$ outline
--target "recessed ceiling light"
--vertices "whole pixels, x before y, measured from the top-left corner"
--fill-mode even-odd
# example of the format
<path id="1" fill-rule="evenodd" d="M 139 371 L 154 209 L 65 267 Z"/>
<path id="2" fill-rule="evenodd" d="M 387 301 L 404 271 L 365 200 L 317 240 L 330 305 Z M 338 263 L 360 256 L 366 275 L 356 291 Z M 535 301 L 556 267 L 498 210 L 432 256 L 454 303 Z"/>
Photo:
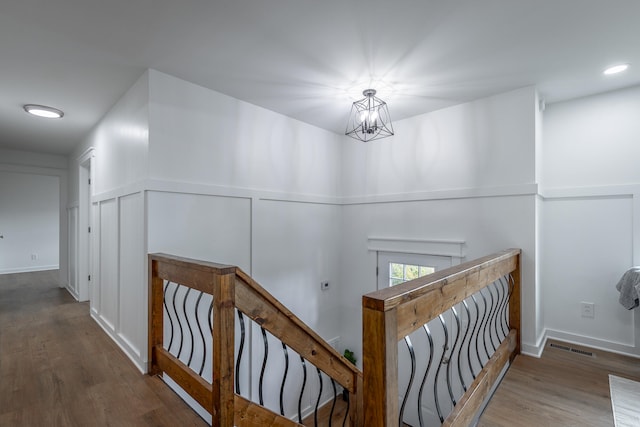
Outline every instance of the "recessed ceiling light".
<path id="1" fill-rule="evenodd" d="M 617 65 L 607 68 L 603 73 L 606 75 L 610 75 L 619 73 L 624 71 L 627 70 L 627 69 L 629 65 L 627 64 L 619 64 L 621 65 Z"/>
<path id="2" fill-rule="evenodd" d="M 48 118 L 60 118 L 64 116 L 64 112 L 58 109 L 51 107 L 40 105 L 32 104 L 28 104 L 23 106 L 24 110 L 28 113 L 39 117 Z"/>

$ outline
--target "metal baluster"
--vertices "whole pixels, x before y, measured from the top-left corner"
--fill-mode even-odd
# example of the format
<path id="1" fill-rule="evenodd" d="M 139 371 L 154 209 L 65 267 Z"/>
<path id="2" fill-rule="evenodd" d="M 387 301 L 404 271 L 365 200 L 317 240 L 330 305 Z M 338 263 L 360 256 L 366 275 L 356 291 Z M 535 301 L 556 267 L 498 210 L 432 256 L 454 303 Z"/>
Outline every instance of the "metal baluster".
<path id="1" fill-rule="evenodd" d="M 282 341 L 283 352 L 284 350 L 285 364 L 285 368 L 283 377 L 280 389 L 280 395 L 279 399 L 280 405 L 280 412 L 284 417 L 284 394 L 285 384 L 288 372 L 289 365 L 289 361 L 288 350 L 286 344 Z"/>
<path id="2" fill-rule="evenodd" d="M 490 294 L 491 302 L 491 306 L 489 318 L 485 328 L 485 332 L 488 328 L 489 340 L 490 345 L 493 349 L 494 354 L 498 346 L 494 345 L 493 339 L 492 328 L 493 320 L 497 311 L 497 305 L 494 300 L 493 294 L 491 291 L 491 287 L 489 284 L 486 288 L 488 293 Z"/>
<path id="3" fill-rule="evenodd" d="M 496 333 L 500 342 L 502 342 L 506 336 L 503 328 L 502 321 L 504 306 L 506 302 L 506 298 L 507 294 L 504 290 L 503 281 L 502 283 L 503 278 L 499 278 L 494 284 L 496 288 L 496 292 L 499 294 L 500 300 L 498 309 L 497 314 L 495 318 L 495 325 Z"/>
<path id="4" fill-rule="evenodd" d="M 213 333 L 213 319 L 212 315 L 213 307 L 213 297 L 209 309 L 208 314 L 209 324 L 209 328 L 212 335 Z"/>
<path id="5" fill-rule="evenodd" d="M 350 404 L 351 396 L 348 392 L 347 407 L 345 411 L 345 415 L 343 420 L 342 427 L 345 427 L 348 417 L 350 408 Z"/>
<path id="6" fill-rule="evenodd" d="M 438 389 L 438 380 L 440 371 L 443 364 L 448 363 L 448 361 L 445 361 L 446 351 L 448 348 L 447 344 L 448 342 L 448 331 L 442 314 L 438 316 L 442 325 L 444 333 L 444 341 L 442 355 L 436 371 L 434 382 L 434 398 L 435 402 L 436 410 L 441 422 L 444 422 L 444 418 L 439 404 Z"/>
<path id="7" fill-rule="evenodd" d="M 245 323 L 242 311 L 237 311 L 239 320 L 241 333 L 238 352 L 235 369 L 235 382 L 236 394 L 241 394 L 240 385 L 240 372 L 241 362 L 243 354 L 245 341 Z"/>
<path id="8" fill-rule="evenodd" d="M 456 310 L 455 311 L 455 306 L 451 306 L 451 310 L 454 316 L 456 323 L 456 335 L 449 357 L 449 362 L 447 365 L 446 381 L 449 394 L 451 400 L 454 407 L 456 405 L 456 401 L 455 397 L 453 393 L 451 382 L 451 369 L 453 358 L 459 338 L 460 332 L 460 322 L 459 317 Z"/>
<path id="9" fill-rule="evenodd" d="M 302 424 L 302 400 L 306 383 L 307 376 L 306 363 L 303 357 L 301 355 L 300 358 L 303 370 L 303 380 L 301 389 L 298 402 L 298 413 L 299 423 Z"/>
<path id="10" fill-rule="evenodd" d="M 196 302 L 195 308 L 196 312 L 196 322 L 202 341 L 203 347 L 202 357 L 202 361 L 200 369 L 197 374 L 201 376 L 204 369 L 205 362 L 207 353 L 207 347 L 203 331 L 202 330 L 199 317 L 199 307 L 202 297 L 205 294 L 201 291 Z"/>
<path id="11" fill-rule="evenodd" d="M 502 292 L 504 296 L 503 299 L 503 304 L 500 310 L 500 321 L 501 329 L 503 333 L 503 340 L 507 336 L 509 332 L 508 330 L 508 326 L 506 322 L 505 311 L 508 307 L 509 297 L 508 284 L 504 276 L 499 279 L 502 288 Z"/>
<path id="12" fill-rule="evenodd" d="M 186 311 L 186 305 L 191 288 L 187 288 L 187 293 L 186 291 L 185 297 L 183 301 L 183 311 L 185 315 L 185 318 L 190 336 L 191 342 L 190 353 L 187 364 L 190 368 L 191 361 L 193 357 L 194 349 L 194 339 L 193 330 L 189 320 L 189 317 Z"/>
<path id="13" fill-rule="evenodd" d="M 169 344 L 166 350 L 170 352 L 171 346 L 173 342 L 174 332 L 174 326 L 173 321 L 166 303 L 166 295 L 169 288 L 169 285 L 173 282 L 167 281 L 166 284 L 164 291 L 163 302 L 164 308 L 165 308 L 170 325 L 170 335 Z"/>
<path id="14" fill-rule="evenodd" d="M 509 275 L 509 296 L 508 301 L 509 301 L 508 305 L 509 307 L 511 303 L 511 299 L 515 286 L 515 281 L 512 275 L 510 273 Z M 509 314 L 509 310 L 507 308 L 505 311 L 505 320 L 507 323 L 509 331 L 511 328 L 510 319 L 508 318 Z"/>
<path id="15" fill-rule="evenodd" d="M 490 358 L 490 356 L 487 345 L 486 332 L 486 326 L 488 323 L 488 318 L 487 314 L 488 306 L 487 300 L 481 289 L 478 293 L 479 293 L 482 298 L 484 302 L 483 313 L 483 318 L 481 323 L 482 337 L 482 342 L 487 358 L 487 362 Z M 484 368 L 485 363 L 480 363 Z M 485 324 L 485 317 L 487 321 Z M 480 336 L 480 330 L 478 334 Z"/>
<path id="16" fill-rule="evenodd" d="M 262 338 L 263 336 L 264 350 L 264 354 L 263 359 L 259 381 L 259 401 L 260 405 L 264 405 L 263 396 L 263 387 L 264 375 L 266 367 L 268 355 L 268 342 L 266 332 L 264 328 L 261 328 Z"/>
<path id="17" fill-rule="evenodd" d="M 317 427 L 318 425 L 318 411 L 321 400 L 321 397 L 323 389 L 323 384 L 322 373 L 319 368 L 316 367 L 317 372 L 319 380 L 319 390 L 314 412 L 314 425 Z"/>
<path id="18" fill-rule="evenodd" d="M 466 315 L 468 320 L 464 335 L 458 353 L 457 361 L 459 378 L 464 391 L 467 392 L 467 387 L 463 377 L 462 370 L 461 356 L 462 356 L 464 344 L 469 333 L 469 327 L 471 323 L 471 317 L 469 308 L 466 300 L 463 300 L 462 303 L 465 309 Z M 471 367 L 468 368 L 471 370 Z"/>
<path id="19" fill-rule="evenodd" d="M 181 353 L 184 339 L 183 336 L 183 330 L 181 321 L 177 311 L 176 304 L 176 296 L 178 291 L 178 287 L 177 287 L 175 292 L 174 292 L 172 304 L 173 306 L 179 328 L 180 334 L 179 332 L 180 342 L 179 349 L 176 357 L 179 358 Z"/>
<path id="20" fill-rule="evenodd" d="M 474 294 L 471 297 L 474 303 L 476 311 L 475 319 L 474 324 L 469 340 L 469 345 L 467 349 L 467 356 L 470 368 L 471 373 L 474 380 L 476 379 L 476 374 L 473 368 L 471 357 L 471 350 L 473 338 L 475 333 L 478 326 L 478 321 L 480 317 L 479 314 L 479 306 Z M 478 360 L 479 365 L 482 366 L 482 364 L 480 360 L 480 356 L 476 345 L 475 347 L 476 353 Z M 476 342 L 477 344 L 477 334 L 476 336 Z"/>
<path id="21" fill-rule="evenodd" d="M 399 414 L 399 425 L 403 425 L 403 417 L 405 408 L 414 379 L 415 375 L 416 367 L 416 361 L 415 352 L 411 340 L 409 336 L 405 336 L 404 339 L 410 354 L 411 362 L 411 370 L 410 379 L 403 399 Z"/>
<path id="22" fill-rule="evenodd" d="M 424 388 L 430 368 L 432 363 L 434 350 L 433 340 L 429 329 L 427 324 L 424 324 L 423 327 L 428 339 L 429 345 L 429 358 L 424 376 L 419 390 L 418 397 L 418 411 L 419 423 L 420 427 L 424 427 L 423 417 L 422 410 L 422 396 Z"/>
<path id="23" fill-rule="evenodd" d="M 334 411 L 337 401 L 337 390 L 335 382 L 333 378 L 330 378 L 332 386 L 333 392 L 333 401 L 329 417 L 329 422 L 328 427 L 332 427 L 332 419 Z"/>

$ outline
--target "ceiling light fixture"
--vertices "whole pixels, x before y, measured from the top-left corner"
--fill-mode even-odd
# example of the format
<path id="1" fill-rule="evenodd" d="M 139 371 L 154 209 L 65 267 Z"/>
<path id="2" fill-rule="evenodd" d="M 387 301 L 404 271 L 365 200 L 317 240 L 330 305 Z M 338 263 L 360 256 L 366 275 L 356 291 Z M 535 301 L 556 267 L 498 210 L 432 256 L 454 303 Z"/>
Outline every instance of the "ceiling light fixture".
<path id="1" fill-rule="evenodd" d="M 377 90 L 371 89 L 367 89 L 363 91 L 364 98 L 353 103 L 346 129 L 345 134 L 355 139 L 365 142 L 383 138 L 394 135 L 394 133 L 386 102 L 383 101 L 375 96 Z"/>
<path id="2" fill-rule="evenodd" d="M 628 69 L 629 65 L 627 64 L 621 64 L 619 65 L 613 66 L 606 69 L 603 73 L 603 74 L 608 75 L 616 74 L 624 71 Z"/>
<path id="3" fill-rule="evenodd" d="M 64 116 L 64 112 L 58 109 L 51 107 L 40 105 L 32 104 L 28 104 L 23 106 L 24 110 L 28 113 L 39 117 L 48 118 L 61 118 Z"/>

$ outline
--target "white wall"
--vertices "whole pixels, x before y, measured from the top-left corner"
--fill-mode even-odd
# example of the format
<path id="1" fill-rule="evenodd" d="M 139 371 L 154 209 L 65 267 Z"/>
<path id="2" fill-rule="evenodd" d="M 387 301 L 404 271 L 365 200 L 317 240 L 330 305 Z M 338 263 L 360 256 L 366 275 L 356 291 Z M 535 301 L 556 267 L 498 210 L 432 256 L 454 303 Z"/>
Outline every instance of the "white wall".
<path id="1" fill-rule="evenodd" d="M 536 314 L 539 302 L 536 298 L 535 253 L 535 202 L 537 190 L 535 185 L 536 95 L 533 87 L 511 92 L 393 123 L 397 136 L 365 144 L 353 143 L 346 139 L 343 160 L 344 194 L 341 279 L 342 322 L 346 329 L 345 345 L 356 349 L 361 359 L 361 295 L 376 290 L 376 252 L 368 248 L 368 238 L 447 240 L 464 241 L 467 261 L 511 246 L 523 249 L 522 313 L 524 349 L 528 350 L 535 346 L 540 332 L 536 324 Z"/>
<path id="2" fill-rule="evenodd" d="M 0 241 L 0 274 L 44 270 L 58 269 L 59 263 L 59 177 L 51 176 L 9 172 L 0 170 L 0 233 L 3 237 Z"/>
<path id="3" fill-rule="evenodd" d="M 340 137 L 332 133 L 159 72 L 150 69 L 150 115 L 151 143 L 149 155 L 149 177 L 154 179 L 215 185 L 239 189 L 265 190 L 290 194 L 334 196 L 340 184 Z"/>
<path id="4" fill-rule="evenodd" d="M 627 268 L 640 264 L 640 219 L 638 210 L 640 197 L 640 169 L 635 162 L 640 156 L 640 87 L 628 89 L 551 105 L 547 106 L 544 116 L 543 181 L 543 241 L 541 247 L 541 279 L 545 324 L 548 336 L 640 356 L 640 317 L 637 313 L 625 310 L 618 302 L 618 295 L 614 286 Z M 582 301 L 595 303 L 595 315 L 594 319 L 581 317 L 580 305 Z"/>
<path id="5" fill-rule="evenodd" d="M 0 234 L 5 233 L 5 239 L 0 239 L 1 250 L 9 253 L 0 255 L 0 272 L 18 272 L 42 269 L 57 269 L 60 265 L 59 282 L 62 287 L 68 282 L 67 229 L 66 205 L 67 201 L 67 159 L 61 156 L 12 150 L 0 149 L 0 173 L 4 174 L 0 179 L 0 183 L 6 190 L 0 202 L 0 222 L 11 220 L 11 224 L 2 226 L 6 230 L 0 230 Z M 25 219 L 33 217 L 37 210 L 42 208 L 46 213 L 46 226 L 33 222 L 28 227 L 32 232 L 23 227 Z M 22 234 L 19 241 L 13 239 L 20 228 L 32 237 Z M 36 236 L 34 230 L 40 230 L 42 236 Z M 38 255 L 36 260 L 30 260 L 33 253 Z M 22 215 L 29 215 L 18 219 L 15 215 Z M 23 209 L 20 214 L 16 209 Z M 55 205 L 56 212 L 51 211 Z"/>

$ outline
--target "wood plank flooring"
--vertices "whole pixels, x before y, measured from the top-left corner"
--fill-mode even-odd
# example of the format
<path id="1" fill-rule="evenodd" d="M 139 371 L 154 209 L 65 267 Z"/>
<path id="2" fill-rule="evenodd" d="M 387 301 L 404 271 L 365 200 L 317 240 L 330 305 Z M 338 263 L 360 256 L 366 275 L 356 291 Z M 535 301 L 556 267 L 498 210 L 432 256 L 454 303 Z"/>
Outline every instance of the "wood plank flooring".
<path id="1" fill-rule="evenodd" d="M 500 385 L 482 416 L 478 425 L 482 427 L 541 426 L 614 426 L 610 400 L 608 375 L 611 374 L 635 380 L 640 380 L 640 360 L 584 347 L 549 340 L 540 359 L 527 356 L 518 356 Z M 549 347 L 550 342 L 580 350 L 594 352 L 595 358 L 555 348 Z"/>
<path id="2" fill-rule="evenodd" d="M 159 379 L 143 375 L 90 317 L 88 303 L 77 303 L 67 291 L 57 286 L 57 271 L 0 275 L 0 426 L 203 426 L 208 425 Z"/>

